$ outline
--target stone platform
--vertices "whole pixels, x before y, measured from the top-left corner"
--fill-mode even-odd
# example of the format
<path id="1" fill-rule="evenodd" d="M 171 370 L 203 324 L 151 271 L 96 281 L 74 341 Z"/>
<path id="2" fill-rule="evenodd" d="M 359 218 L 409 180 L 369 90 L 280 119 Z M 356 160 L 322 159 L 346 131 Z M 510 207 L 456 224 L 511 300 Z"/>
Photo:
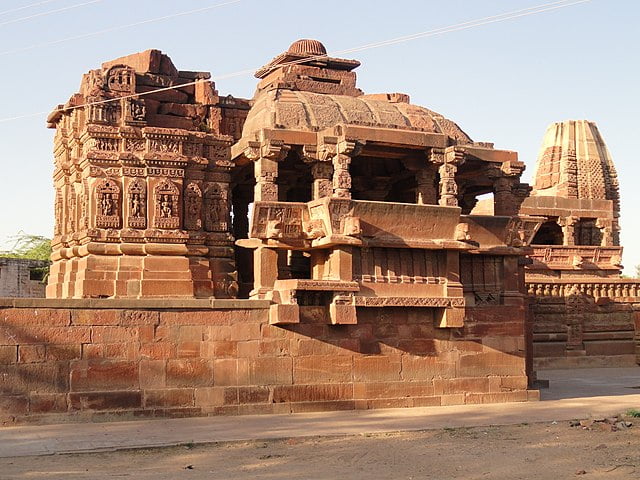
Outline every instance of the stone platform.
<path id="1" fill-rule="evenodd" d="M 514 313 L 515 305 L 475 307 L 462 329 L 437 329 L 431 309 L 381 308 L 359 308 L 357 325 L 331 325 L 326 321 L 327 311 L 320 307 L 301 307 L 301 324 L 281 326 L 269 325 L 269 301 L 248 300 L 136 300 L 96 299 L 78 300 L 0 299 L 0 414 L 5 424 L 24 421 L 47 422 L 122 417 L 126 418 L 275 413 L 448 405 L 538 400 L 538 392 L 527 389 L 524 352 L 524 312 Z"/>
<path id="2" fill-rule="evenodd" d="M 622 369 L 552 370 L 540 371 L 540 376 L 550 380 L 550 388 L 543 390 L 542 402 L 486 405 L 463 405 L 402 409 L 387 409 L 257 416 L 168 419 L 100 423 L 14 426 L 3 429 L 0 439 L 0 458 L 75 453 L 103 452 L 117 450 L 267 439 L 300 438 L 316 436 L 361 435 L 390 432 L 545 422 L 558 422 L 584 418 L 616 415 L 640 404 L 640 395 L 635 388 L 640 382 L 640 367 Z"/>

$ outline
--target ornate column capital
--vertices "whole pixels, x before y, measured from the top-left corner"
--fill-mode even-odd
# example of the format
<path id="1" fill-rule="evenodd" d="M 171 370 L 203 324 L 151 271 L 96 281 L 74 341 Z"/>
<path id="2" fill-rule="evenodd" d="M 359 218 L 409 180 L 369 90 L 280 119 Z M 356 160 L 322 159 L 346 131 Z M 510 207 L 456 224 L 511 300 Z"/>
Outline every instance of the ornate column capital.
<path id="1" fill-rule="evenodd" d="M 521 162 L 517 161 L 517 162 L 506 161 L 501 164 L 500 169 L 502 173 L 506 176 L 511 177 L 520 177 L 527 167 Z"/>
<path id="2" fill-rule="evenodd" d="M 261 141 L 249 141 L 247 147 L 243 152 L 246 158 L 252 161 L 255 161 L 259 158 L 266 158 L 277 162 L 281 161 L 285 158 L 291 147 L 280 140 L 274 140 L 268 139 Z"/>
<path id="3" fill-rule="evenodd" d="M 461 166 L 465 161 L 465 152 L 463 147 L 453 146 L 449 146 L 444 151 L 444 162 L 453 164 L 457 166 Z"/>
<path id="4" fill-rule="evenodd" d="M 347 139 L 343 139 L 337 142 L 337 153 L 346 155 L 350 157 L 358 156 L 361 152 L 366 142 L 357 140 Z"/>

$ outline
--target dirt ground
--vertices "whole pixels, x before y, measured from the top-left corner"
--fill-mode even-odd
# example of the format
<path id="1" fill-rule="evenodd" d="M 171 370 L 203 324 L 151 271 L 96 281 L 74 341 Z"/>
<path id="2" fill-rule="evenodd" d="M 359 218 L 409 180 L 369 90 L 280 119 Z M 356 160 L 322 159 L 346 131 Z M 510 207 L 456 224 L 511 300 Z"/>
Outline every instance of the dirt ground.
<path id="1" fill-rule="evenodd" d="M 0 479 L 166 479 L 354 479 L 466 479 L 564 479 L 573 478 L 619 480 L 640 479 L 640 419 L 629 418 L 635 424 L 630 428 L 612 432 L 595 423 L 590 429 L 570 426 L 568 422 L 454 429 L 369 435 L 244 442 L 85 454 L 76 454 L 0 459 Z"/>

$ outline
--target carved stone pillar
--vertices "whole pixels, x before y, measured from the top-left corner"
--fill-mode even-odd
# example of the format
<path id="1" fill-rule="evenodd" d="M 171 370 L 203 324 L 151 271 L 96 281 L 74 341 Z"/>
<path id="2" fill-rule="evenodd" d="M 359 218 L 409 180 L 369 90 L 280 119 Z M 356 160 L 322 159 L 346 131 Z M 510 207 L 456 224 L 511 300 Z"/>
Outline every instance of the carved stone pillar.
<path id="1" fill-rule="evenodd" d="M 518 213 L 524 201 L 529 195 L 532 190 L 532 188 L 529 184 L 525 183 L 517 183 L 513 188 L 513 192 L 515 200 L 517 206 L 516 211 Z"/>
<path id="2" fill-rule="evenodd" d="M 333 157 L 333 195 L 340 198 L 351 198 L 351 176 L 349 172 L 349 166 L 352 158 L 345 154 L 338 154 Z"/>
<path id="3" fill-rule="evenodd" d="M 440 194 L 439 205 L 444 206 L 458 206 L 457 196 L 458 192 L 457 185 L 455 179 L 455 175 L 457 171 L 457 166 L 452 163 L 444 163 L 439 167 L 440 183 Z"/>
<path id="4" fill-rule="evenodd" d="M 494 215 L 501 216 L 510 216 L 517 215 L 518 211 L 518 205 L 513 190 L 519 178 L 511 178 L 502 176 L 495 179 L 493 183 L 494 193 Z"/>
<path id="5" fill-rule="evenodd" d="M 254 162 L 254 169 L 256 182 L 254 196 L 254 201 L 278 201 L 278 186 L 276 182 L 278 175 L 278 162 L 283 160 L 290 148 L 282 143 L 271 140 L 266 140 L 261 142 L 249 142 L 249 146 L 245 152 L 245 156 Z"/>
<path id="6" fill-rule="evenodd" d="M 437 204 L 436 172 L 428 164 L 425 168 L 416 172 L 416 179 L 417 183 L 416 194 L 416 204 L 433 205 Z"/>
<path id="7" fill-rule="evenodd" d="M 599 218 L 596 222 L 596 227 L 600 229 L 601 233 L 601 246 L 614 246 L 614 235 L 613 224 L 612 220 L 604 218 Z"/>
<path id="8" fill-rule="evenodd" d="M 260 299 L 264 299 L 267 293 L 272 291 L 278 276 L 278 252 L 274 249 L 263 247 L 257 247 L 254 252 L 254 287 L 250 294 L 250 298 Z"/>
<path id="9" fill-rule="evenodd" d="M 312 196 L 313 200 L 332 196 L 333 192 L 333 170 L 332 159 L 336 152 L 336 147 L 333 143 L 329 145 L 323 144 L 319 147 L 316 145 L 304 145 L 302 151 L 302 158 L 305 163 L 310 165 L 311 174 L 313 179 Z"/>
<path id="10" fill-rule="evenodd" d="M 439 197 L 438 204 L 442 206 L 458 206 L 458 187 L 455 178 L 458 166 L 464 164 L 464 154 L 463 150 L 457 147 L 449 147 L 445 150 L 432 148 L 430 154 L 430 161 L 438 165 L 438 172 L 440 177 L 439 188 Z"/>
<path id="11" fill-rule="evenodd" d="M 349 166 L 352 158 L 358 155 L 362 147 L 361 143 L 344 139 L 338 141 L 335 145 L 332 143 L 334 139 L 325 138 L 325 142 L 320 148 L 320 152 L 327 152 L 319 157 L 321 158 L 335 148 L 335 153 L 332 157 L 333 171 L 332 183 L 334 197 L 350 199 L 352 182 Z"/>
<path id="12" fill-rule="evenodd" d="M 278 201 L 278 188 L 276 181 L 278 174 L 278 165 L 276 161 L 269 158 L 261 157 L 255 160 L 254 164 L 256 184 L 255 183 L 254 201 Z"/>
<path id="13" fill-rule="evenodd" d="M 312 199 L 316 200 L 325 197 L 330 197 L 333 192 L 333 166 L 331 163 L 322 161 L 317 161 L 312 164 L 311 171 L 313 178 L 313 184 Z"/>
<path id="14" fill-rule="evenodd" d="M 563 245 L 568 246 L 575 246 L 575 226 L 579 219 L 579 217 L 569 216 L 567 217 L 560 217 L 558 220 L 558 224 L 562 227 L 563 233 Z"/>

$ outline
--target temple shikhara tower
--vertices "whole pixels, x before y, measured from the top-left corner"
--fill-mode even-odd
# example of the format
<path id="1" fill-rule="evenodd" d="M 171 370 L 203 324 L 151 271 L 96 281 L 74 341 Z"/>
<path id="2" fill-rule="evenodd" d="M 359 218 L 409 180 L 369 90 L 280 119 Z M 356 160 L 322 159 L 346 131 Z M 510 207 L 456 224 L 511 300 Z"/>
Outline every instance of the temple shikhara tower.
<path id="1" fill-rule="evenodd" d="M 545 135 L 538 159 L 534 187 L 530 197 L 524 202 L 521 213 L 544 216 L 546 220 L 534 238 L 533 264 L 528 267 L 527 275 L 531 280 L 576 279 L 587 276 L 618 278 L 621 272 L 622 248 L 619 241 L 619 213 L 620 207 L 618 179 L 611 157 L 595 123 L 584 120 L 555 123 L 549 126 Z"/>
<path id="2" fill-rule="evenodd" d="M 246 113 L 246 104 L 235 105 L 232 99 L 220 99 L 207 72 L 178 71 L 168 57 L 154 49 L 108 62 L 84 75 L 79 92 L 49 116 L 48 125 L 55 129 L 55 230 L 52 244 L 54 251 L 47 296 L 61 298 L 116 297 L 234 297 L 237 291 L 230 220 L 229 184 L 231 167 L 229 153 L 238 122 Z M 136 98 L 135 93 L 148 93 Z"/>

